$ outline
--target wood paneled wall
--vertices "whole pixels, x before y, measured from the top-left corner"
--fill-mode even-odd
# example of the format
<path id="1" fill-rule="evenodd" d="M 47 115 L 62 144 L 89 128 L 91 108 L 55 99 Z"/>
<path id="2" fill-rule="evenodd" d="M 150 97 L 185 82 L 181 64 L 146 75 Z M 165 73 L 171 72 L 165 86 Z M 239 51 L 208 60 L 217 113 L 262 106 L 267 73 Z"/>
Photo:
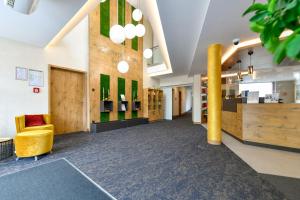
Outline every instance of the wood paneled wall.
<path id="1" fill-rule="evenodd" d="M 125 80 L 126 100 L 128 100 L 129 109 L 125 115 L 126 119 L 131 119 L 131 109 L 132 105 L 131 98 L 131 88 L 132 80 L 138 81 L 138 98 L 143 104 L 143 59 L 142 55 L 143 49 L 143 43 L 142 38 L 139 38 L 139 51 L 133 50 L 131 47 L 131 40 L 126 40 L 125 45 L 119 45 L 115 44 L 107 37 L 100 34 L 100 7 L 98 6 L 89 16 L 89 71 L 90 93 L 90 122 L 94 121 L 99 123 L 100 119 L 100 74 L 105 74 L 110 76 L 110 93 L 111 99 L 114 103 L 113 112 L 110 113 L 110 121 L 118 120 L 118 77 L 124 78 Z M 110 0 L 110 26 L 118 24 L 117 7 L 117 0 Z M 125 74 L 119 73 L 117 69 L 117 64 L 124 57 L 130 66 L 129 71 Z M 126 1 L 126 24 L 131 22 L 131 7 Z M 143 117 L 143 110 L 138 112 L 138 117 Z"/>

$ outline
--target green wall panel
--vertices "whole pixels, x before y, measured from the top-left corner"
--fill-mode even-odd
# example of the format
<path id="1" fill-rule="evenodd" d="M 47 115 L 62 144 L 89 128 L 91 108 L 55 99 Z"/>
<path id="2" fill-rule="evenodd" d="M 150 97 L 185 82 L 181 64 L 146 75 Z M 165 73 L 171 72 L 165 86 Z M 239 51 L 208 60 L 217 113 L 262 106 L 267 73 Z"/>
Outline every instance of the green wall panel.
<path id="1" fill-rule="evenodd" d="M 101 101 L 106 98 L 108 98 L 109 94 L 110 86 L 110 77 L 109 75 L 101 74 L 100 75 L 100 101 Z M 100 115 L 100 120 L 101 122 L 105 122 L 109 121 L 110 117 L 109 119 L 110 113 L 108 112 L 101 112 Z"/>
<path id="2" fill-rule="evenodd" d="M 109 37 L 110 25 L 110 0 L 106 0 L 105 2 L 101 3 L 100 4 L 100 34 L 104 36 Z"/>
<path id="3" fill-rule="evenodd" d="M 125 5 L 126 1 L 124 0 L 118 0 L 118 24 L 124 27 L 125 25 L 125 13 L 126 3 Z"/>
<path id="4" fill-rule="evenodd" d="M 118 101 L 121 101 L 121 94 L 124 94 L 125 96 L 125 79 L 123 78 L 118 78 Z M 125 118 L 125 112 L 123 111 L 119 111 L 118 114 L 118 119 L 120 120 L 124 120 Z"/>
<path id="5" fill-rule="evenodd" d="M 133 49 L 137 51 L 138 51 L 138 37 L 137 36 L 132 39 L 132 45 L 131 43 L 132 49 Z M 137 25 L 138 23 L 139 22 L 135 21 L 132 17 L 132 24 Z M 131 7 L 132 11 L 133 12 L 135 8 L 133 6 Z"/>
<path id="6" fill-rule="evenodd" d="M 134 80 L 132 80 L 132 102 L 138 98 L 138 81 Z M 132 111 L 132 118 L 137 118 L 138 116 L 138 112 L 136 111 Z"/>

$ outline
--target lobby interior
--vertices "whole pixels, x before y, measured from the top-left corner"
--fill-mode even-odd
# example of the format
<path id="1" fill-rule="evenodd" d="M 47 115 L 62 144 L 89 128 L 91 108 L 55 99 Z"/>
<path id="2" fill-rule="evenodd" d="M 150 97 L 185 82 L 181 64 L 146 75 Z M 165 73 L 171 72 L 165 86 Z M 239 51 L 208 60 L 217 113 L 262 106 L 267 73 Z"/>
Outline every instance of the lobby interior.
<path id="1" fill-rule="evenodd" d="M 202 199 L 297 200 L 300 196 L 300 0 L 246 0 L 242 1 L 210 0 L 197 1 L 193 0 L 71 0 L 4 0 L 0 5 L 0 128 L 0 200 L 11 200 L 115 199 L 124 200 L 198 200 Z"/>

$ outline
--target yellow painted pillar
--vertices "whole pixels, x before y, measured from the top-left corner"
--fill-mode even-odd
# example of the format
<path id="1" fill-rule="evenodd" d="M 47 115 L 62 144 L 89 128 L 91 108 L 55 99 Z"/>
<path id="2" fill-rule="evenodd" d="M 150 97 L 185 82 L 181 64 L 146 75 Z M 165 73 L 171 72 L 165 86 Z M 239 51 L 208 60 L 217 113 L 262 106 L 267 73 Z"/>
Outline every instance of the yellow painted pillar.
<path id="1" fill-rule="evenodd" d="M 221 122 L 222 118 L 221 117 L 221 80 L 221 66 L 222 46 L 219 44 L 211 44 L 208 49 L 208 105 L 208 133 L 207 135 L 208 143 L 214 145 L 220 145 L 222 141 Z"/>

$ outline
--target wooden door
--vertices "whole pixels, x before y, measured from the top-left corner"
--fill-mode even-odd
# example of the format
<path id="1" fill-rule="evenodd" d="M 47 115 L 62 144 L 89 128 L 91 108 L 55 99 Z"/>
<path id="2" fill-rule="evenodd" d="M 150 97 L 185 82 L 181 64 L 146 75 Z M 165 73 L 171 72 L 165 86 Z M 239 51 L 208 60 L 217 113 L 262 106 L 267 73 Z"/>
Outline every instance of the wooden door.
<path id="1" fill-rule="evenodd" d="M 50 106 L 52 121 L 55 127 L 55 134 L 62 134 L 75 132 L 86 131 L 86 101 L 85 78 L 85 74 L 80 72 L 72 71 L 67 70 L 53 67 L 50 67 L 50 79 L 51 84 L 50 89 Z"/>
<path id="2" fill-rule="evenodd" d="M 181 116 L 182 112 L 182 93 L 183 92 L 179 91 L 179 116 Z"/>

